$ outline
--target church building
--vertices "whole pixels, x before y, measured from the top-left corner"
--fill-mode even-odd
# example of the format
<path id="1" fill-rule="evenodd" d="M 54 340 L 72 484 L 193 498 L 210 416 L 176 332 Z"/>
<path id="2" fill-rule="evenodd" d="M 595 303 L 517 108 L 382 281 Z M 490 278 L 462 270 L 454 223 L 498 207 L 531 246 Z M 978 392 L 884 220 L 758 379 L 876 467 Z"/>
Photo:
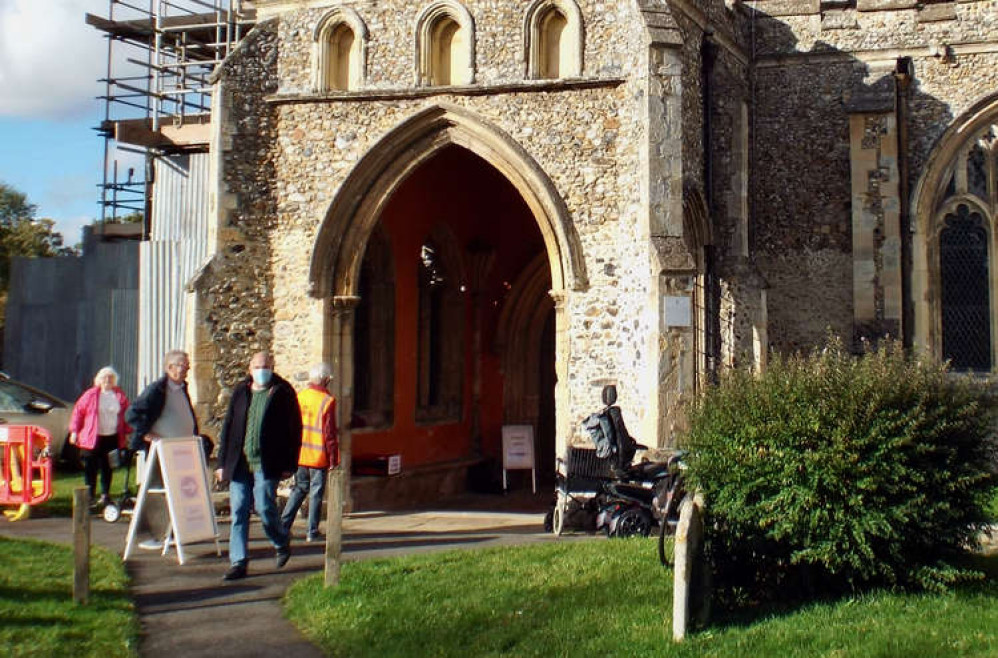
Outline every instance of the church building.
<path id="1" fill-rule="evenodd" d="M 768 354 L 810 350 L 835 334 L 854 347 L 889 335 L 962 371 L 992 373 L 998 353 L 998 280 L 992 258 L 998 246 L 998 4 L 988 0 L 255 0 L 255 23 L 213 72 L 210 121 L 205 132 L 207 219 L 204 263 L 187 284 L 186 346 L 193 361 L 192 390 L 205 420 L 222 416 L 228 388 L 242 376 L 254 350 L 272 349 L 277 371 L 299 386 L 315 361 L 332 363 L 344 445 L 355 459 L 401 454 L 402 475 L 352 487 L 355 506 L 423 499 L 496 484 L 504 425 L 531 426 L 542 483 L 568 445 L 587 443 L 580 420 L 599 408 L 602 385 L 615 383 L 630 433 L 649 447 L 672 447 L 682 432 L 681 404 L 732 367 L 765 368 Z"/>

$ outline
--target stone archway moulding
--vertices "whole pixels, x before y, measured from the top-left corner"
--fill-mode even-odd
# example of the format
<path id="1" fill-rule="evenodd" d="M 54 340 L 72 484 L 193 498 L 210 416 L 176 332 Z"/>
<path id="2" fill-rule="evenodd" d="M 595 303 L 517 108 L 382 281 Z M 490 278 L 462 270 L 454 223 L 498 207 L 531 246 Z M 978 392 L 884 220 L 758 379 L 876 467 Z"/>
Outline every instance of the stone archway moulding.
<path id="1" fill-rule="evenodd" d="M 501 359 L 504 381 L 503 408 L 503 422 L 514 424 L 535 423 L 539 413 L 539 389 L 535 374 L 540 369 L 541 337 L 548 314 L 554 310 L 555 304 L 549 293 L 545 259 L 539 254 L 527 266 L 512 284 L 511 291 L 514 295 L 503 306 L 496 329 L 493 350 Z"/>
<path id="2" fill-rule="evenodd" d="M 544 240 L 551 272 L 552 290 L 584 290 L 588 286 L 581 245 L 566 206 L 548 176 L 523 148 L 502 131 L 466 110 L 448 105 L 438 105 L 422 111 L 402 123 L 382 138 L 360 161 L 341 186 L 330 206 L 316 239 L 310 266 L 310 293 L 317 298 L 356 296 L 360 266 L 367 240 L 389 199 L 410 174 L 446 146 L 458 145 L 476 154 L 502 173 L 519 192 L 535 218 Z"/>
<path id="3" fill-rule="evenodd" d="M 985 125 L 998 122 L 998 94 L 991 94 L 973 105 L 950 125 L 937 141 L 930 155 L 927 166 L 918 180 L 911 196 L 913 218 L 911 297 L 914 313 L 914 345 L 935 357 L 942 357 L 941 317 L 941 303 L 938 283 L 938 254 L 936 217 L 940 198 L 947 184 L 953 161 L 959 151 L 976 132 Z"/>
<path id="4" fill-rule="evenodd" d="M 683 187 L 683 229 L 689 251 L 697 256 L 698 268 L 702 273 L 703 264 L 699 262 L 702 258 L 702 251 L 704 247 L 714 244 L 714 238 L 713 229 L 706 203 L 702 194 L 697 186 L 687 181 Z"/>

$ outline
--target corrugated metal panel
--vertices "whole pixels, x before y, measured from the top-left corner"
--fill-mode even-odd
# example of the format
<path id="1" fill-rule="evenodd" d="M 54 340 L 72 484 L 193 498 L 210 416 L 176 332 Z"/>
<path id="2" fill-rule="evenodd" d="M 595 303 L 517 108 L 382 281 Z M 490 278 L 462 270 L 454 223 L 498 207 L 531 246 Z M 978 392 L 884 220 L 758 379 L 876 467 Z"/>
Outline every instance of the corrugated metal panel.
<path id="1" fill-rule="evenodd" d="M 115 327 L 112 336 L 108 361 L 114 364 L 119 374 L 120 385 L 132 400 L 136 395 L 138 343 L 138 291 L 133 289 L 116 289 L 111 291 L 111 317 Z"/>
<path id="2" fill-rule="evenodd" d="M 141 329 L 139 341 L 139 362 L 138 383 L 140 389 L 162 373 L 162 356 L 168 350 L 183 347 L 183 332 L 185 315 L 183 287 L 189 275 L 185 276 L 181 255 L 184 245 L 178 241 L 149 241 L 140 246 L 140 298 L 139 321 Z"/>
<path id="3" fill-rule="evenodd" d="M 202 246 L 207 245 L 208 231 L 208 183 L 209 155 L 204 153 L 159 157 L 155 162 L 155 186 L 153 192 L 153 203 L 150 240 L 162 240 L 189 241 Z"/>
<path id="4" fill-rule="evenodd" d="M 138 384 L 140 389 L 162 373 L 162 354 L 171 349 L 184 348 L 183 340 L 187 317 L 185 285 L 208 258 L 208 155 L 203 153 L 157 158 L 150 240 L 142 244 L 140 250 L 139 321 L 141 329 L 139 340 Z"/>
<path id="5" fill-rule="evenodd" d="M 83 256 L 33 259 L 15 258 L 12 264 L 4 352 L 4 367 L 12 376 L 70 401 L 91 385 L 96 370 L 105 365 L 113 365 L 121 375 L 120 383 L 130 396 L 134 393 L 136 381 L 137 299 L 138 245 L 131 242 L 109 243 L 97 242 L 89 226 L 84 233 L 84 251 Z"/>
<path id="6" fill-rule="evenodd" d="M 86 291 L 83 286 L 81 258 L 28 259 L 15 257 L 12 262 L 9 294 L 6 311 L 6 324 L 3 368 L 11 376 L 69 401 L 75 400 L 79 390 L 81 352 L 79 348 L 82 304 Z"/>
<path id="7" fill-rule="evenodd" d="M 22 309 L 22 332 L 19 346 L 21 359 L 16 363 L 4 364 L 12 376 L 26 383 L 37 386 L 65 400 L 73 401 L 80 392 L 75 377 L 79 356 L 76 340 L 75 306 L 25 305 Z"/>

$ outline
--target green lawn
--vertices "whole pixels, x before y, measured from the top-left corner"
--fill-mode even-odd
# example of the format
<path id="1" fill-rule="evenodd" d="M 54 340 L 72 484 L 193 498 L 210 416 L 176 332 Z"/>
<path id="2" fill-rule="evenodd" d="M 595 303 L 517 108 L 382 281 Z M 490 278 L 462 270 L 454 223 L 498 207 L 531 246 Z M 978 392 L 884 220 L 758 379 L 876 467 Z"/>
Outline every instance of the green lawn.
<path id="1" fill-rule="evenodd" d="M 92 551 L 90 600 L 86 606 L 77 606 L 72 599 L 73 560 L 71 548 L 37 541 L 0 537 L 0 645 L 0 655 L 23 657 L 62 656 L 106 658 L 136 656 L 139 626 L 127 588 L 127 578 L 120 559 L 108 551 L 94 547 Z"/>
<path id="2" fill-rule="evenodd" d="M 53 480 L 53 497 L 45 503 L 32 510 L 32 514 L 41 517 L 72 517 L 72 511 L 73 489 L 85 486 L 82 471 L 56 471 Z M 125 473 L 125 469 L 115 469 L 111 486 L 112 497 L 117 498 L 121 495 L 123 489 Z M 133 492 L 137 492 L 135 481 L 136 472 L 133 467 L 130 477 Z"/>
<path id="3" fill-rule="evenodd" d="M 416 555 L 396 559 L 345 563 L 340 588 L 323 590 L 321 574 L 297 582 L 286 595 L 286 613 L 310 639 L 331 656 L 628 656 L 819 657 L 998 656 L 998 555 L 980 561 L 992 573 L 988 582 L 944 595 L 880 593 L 780 612 L 752 611 L 738 619 L 718 620 L 680 645 L 671 643 L 671 573 L 658 566 L 654 540 L 560 542 L 520 547 Z"/>

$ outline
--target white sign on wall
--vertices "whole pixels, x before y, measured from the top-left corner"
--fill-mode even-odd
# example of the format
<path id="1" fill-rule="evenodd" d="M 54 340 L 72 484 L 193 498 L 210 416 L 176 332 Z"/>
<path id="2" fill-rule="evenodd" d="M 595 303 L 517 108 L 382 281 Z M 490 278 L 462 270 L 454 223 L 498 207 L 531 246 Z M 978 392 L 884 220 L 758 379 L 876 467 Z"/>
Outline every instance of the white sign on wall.
<path id="1" fill-rule="evenodd" d="M 664 320 L 663 324 L 667 327 L 690 327 L 692 324 L 691 301 L 689 297 L 685 296 L 671 296 L 665 297 L 663 309 Z"/>
<path id="2" fill-rule="evenodd" d="M 534 449 L 534 428 L 530 425 L 507 425 L 502 427 L 503 489 L 508 490 L 507 470 L 531 470 L 532 474 L 533 490 L 536 494 L 536 477 Z"/>

